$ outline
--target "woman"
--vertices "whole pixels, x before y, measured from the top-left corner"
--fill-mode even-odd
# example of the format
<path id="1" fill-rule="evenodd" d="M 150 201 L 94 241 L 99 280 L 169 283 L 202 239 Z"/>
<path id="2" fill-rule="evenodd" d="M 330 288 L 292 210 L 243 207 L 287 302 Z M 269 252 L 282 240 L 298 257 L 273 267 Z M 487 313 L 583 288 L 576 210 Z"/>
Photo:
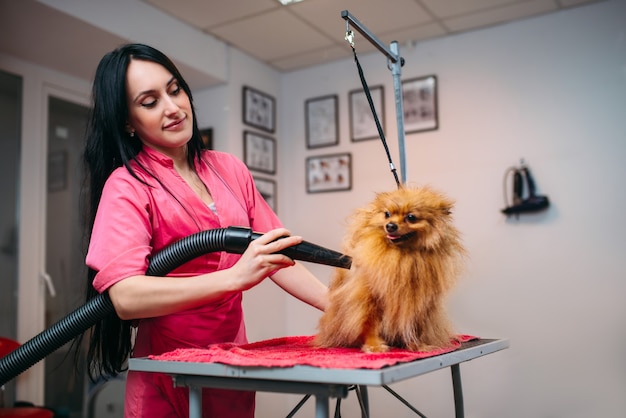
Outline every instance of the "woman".
<path id="1" fill-rule="evenodd" d="M 93 285 L 90 296 L 107 290 L 117 314 L 102 321 L 92 331 L 88 356 L 91 375 L 115 375 L 122 371 L 129 355 L 140 357 L 184 347 L 205 347 L 209 344 L 225 342 L 246 343 L 241 303 L 242 293 L 269 277 L 290 294 L 321 310 L 325 309 L 327 302 L 326 287 L 301 265 L 276 252 L 301 242 L 302 238 L 290 235 L 256 189 L 250 173 L 242 162 L 229 154 L 204 150 L 188 86 L 172 62 L 160 52 L 146 45 L 130 43 L 105 55 L 97 68 L 93 88 L 93 111 L 88 130 L 85 155 L 90 187 L 90 222 L 91 236 L 86 260 Z M 209 253 L 178 267 L 165 277 L 145 276 L 150 257 L 175 241 L 200 231 L 228 226 L 242 226 L 267 233 L 252 242 L 243 254 Z M 171 379 L 165 375 L 130 371 L 126 378 L 125 417 L 188 417 L 188 391 L 183 388 L 174 388 Z M 254 393 L 206 389 L 203 394 L 203 417 L 254 417 Z M 131 325 L 136 327 L 135 344 L 131 346 Z"/>

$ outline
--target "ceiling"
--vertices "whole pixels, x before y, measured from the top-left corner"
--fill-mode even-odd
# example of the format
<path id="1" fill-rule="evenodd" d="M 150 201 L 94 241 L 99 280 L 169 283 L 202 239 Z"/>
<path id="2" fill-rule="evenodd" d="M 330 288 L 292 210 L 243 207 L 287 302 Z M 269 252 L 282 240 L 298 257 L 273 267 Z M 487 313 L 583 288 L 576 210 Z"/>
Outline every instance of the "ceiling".
<path id="1" fill-rule="evenodd" d="M 394 40 L 399 43 L 400 50 L 424 40 L 451 35 L 549 13 L 600 0 L 306 0 L 283 7 L 277 0 L 134 0 L 155 8 L 254 57 L 281 72 L 306 68 L 350 56 L 349 44 L 345 41 L 346 22 L 341 16 L 341 11 L 346 10 L 387 47 Z M 0 0 L 0 54 L 8 55 L 85 79 L 90 80 L 97 63 L 104 53 L 127 40 L 34 0 Z M 355 47 L 358 53 L 369 53 L 375 47 L 351 26 L 355 33 Z M 189 71 L 180 68 L 189 80 Z M 170 35 L 164 29 L 163 36 Z"/>
<path id="2" fill-rule="evenodd" d="M 306 0 L 283 7 L 277 0 L 230 0 L 226 1 L 188 0 L 141 0 L 203 31 L 210 34 L 282 71 L 289 71 L 348 57 L 350 49 L 344 38 L 346 30 L 345 21 L 341 16 L 341 11 L 347 10 L 386 46 L 396 40 L 400 45 L 457 33 L 553 12 L 592 1 L 586 0 Z M 374 47 L 368 41 L 357 35 L 355 45 L 357 52 L 372 51 Z"/>

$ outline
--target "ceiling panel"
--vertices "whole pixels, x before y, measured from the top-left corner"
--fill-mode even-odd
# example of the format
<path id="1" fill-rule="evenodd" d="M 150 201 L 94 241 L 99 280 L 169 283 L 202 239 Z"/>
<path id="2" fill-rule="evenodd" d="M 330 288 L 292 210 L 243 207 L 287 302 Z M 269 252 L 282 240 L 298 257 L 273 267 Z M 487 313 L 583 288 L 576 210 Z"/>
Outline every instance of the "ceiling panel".
<path id="1" fill-rule="evenodd" d="M 492 9 L 478 13 L 474 13 L 445 20 L 444 25 L 452 31 L 458 32 L 483 27 L 494 25 L 555 11 L 556 7 L 553 0 L 534 0 L 532 1 L 520 2 L 505 6 Z"/>
<path id="2" fill-rule="evenodd" d="M 417 26 L 430 22 L 433 18 L 414 0 L 396 0 L 390 1 L 368 0 L 315 0 L 311 1 L 303 1 L 292 6 L 288 9 L 337 41 L 343 41 L 345 33 L 345 21 L 341 16 L 342 10 L 347 10 L 375 35 L 400 29 Z"/>
<path id="3" fill-rule="evenodd" d="M 218 27 L 211 31 L 219 38 L 226 40 L 234 46 L 262 60 L 266 61 L 281 58 L 300 53 L 304 50 L 313 50 L 332 45 L 332 40 L 313 28 L 304 24 L 285 9 L 278 9 L 270 12 L 239 20 L 230 24 Z"/>
<path id="4" fill-rule="evenodd" d="M 248 54 L 281 71 L 290 71 L 317 65 L 351 56 L 351 51 L 345 39 L 346 22 L 341 17 L 341 10 L 347 10 L 385 45 L 397 40 L 401 47 L 429 39 L 514 21 L 602 0 L 307 0 L 284 7 L 276 0 L 123 0 L 128 2 L 155 8 Z M 111 31 L 104 30 L 34 0 L 0 0 L 0 53 L 52 68 L 85 79 L 92 79 L 94 64 L 103 53 L 126 41 Z M 207 86 L 219 82 L 201 70 L 185 72 L 191 74 L 197 86 Z M 374 51 L 374 46 L 355 30 L 355 46 L 358 53 Z M 64 7 L 71 8 L 72 1 L 58 1 Z M 135 22 L 137 26 L 151 22 Z"/>
<path id="5" fill-rule="evenodd" d="M 436 16 L 442 19 L 450 17 L 479 12 L 488 10 L 494 8 L 523 2 L 525 0 L 442 0 L 421 0 L 422 3 Z"/>
<path id="6" fill-rule="evenodd" d="M 198 28 L 205 29 L 210 28 L 269 11 L 282 7 L 276 0 L 232 0 L 224 1 L 188 0 L 174 2 L 171 0 L 144 0 L 144 2 L 149 4 Z"/>
<path id="7" fill-rule="evenodd" d="M 294 68 L 304 68 L 322 64 L 341 59 L 350 58 L 352 53 L 347 43 L 345 47 L 335 46 L 328 48 L 324 48 L 314 51 L 309 51 L 296 54 L 286 58 L 277 59 L 270 62 L 271 65 L 280 70 L 288 71 Z"/>

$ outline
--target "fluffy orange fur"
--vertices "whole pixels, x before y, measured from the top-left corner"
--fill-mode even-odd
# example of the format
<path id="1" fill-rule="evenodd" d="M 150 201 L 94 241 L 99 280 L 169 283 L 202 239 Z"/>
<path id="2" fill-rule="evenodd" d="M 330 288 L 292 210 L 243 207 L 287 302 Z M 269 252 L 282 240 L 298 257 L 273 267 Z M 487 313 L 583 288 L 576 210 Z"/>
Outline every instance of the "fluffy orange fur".
<path id="1" fill-rule="evenodd" d="M 452 224 L 451 212 L 454 202 L 430 187 L 412 187 L 404 186 L 395 191 L 379 193 L 369 205 L 354 212 L 348 228 L 343 250 L 345 254 L 353 257 L 351 270 L 338 269 L 329 287 L 330 305 L 320 319 L 315 343 L 323 347 L 359 347 L 366 352 L 385 352 L 392 346 L 421 352 L 450 346 L 455 336 L 444 307 L 444 297 L 454 285 L 460 273 L 465 252 L 458 231 Z"/>

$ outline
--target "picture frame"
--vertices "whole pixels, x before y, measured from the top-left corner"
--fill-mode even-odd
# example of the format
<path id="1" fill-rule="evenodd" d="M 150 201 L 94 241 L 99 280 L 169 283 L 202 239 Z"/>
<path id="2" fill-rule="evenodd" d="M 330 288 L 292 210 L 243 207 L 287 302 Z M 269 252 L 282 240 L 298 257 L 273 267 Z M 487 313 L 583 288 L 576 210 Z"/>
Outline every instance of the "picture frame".
<path id="1" fill-rule="evenodd" d="M 321 155 L 308 157 L 306 163 L 306 184 L 308 193 L 314 193 L 351 190 L 352 186 L 352 159 L 350 153 L 336 153 L 338 154 Z"/>
<path id="2" fill-rule="evenodd" d="M 375 139 L 380 137 L 371 108 L 364 89 L 357 89 L 349 92 L 350 126 L 351 141 L 356 142 L 364 140 Z M 373 104 L 380 123 L 383 130 L 385 125 L 384 100 L 384 85 L 377 85 L 369 88 Z"/>
<path id="3" fill-rule="evenodd" d="M 438 86 L 436 74 L 410 79 L 402 81 L 403 107 L 405 133 L 409 133 L 435 130 L 439 128 L 438 105 Z"/>
<path id="4" fill-rule="evenodd" d="M 48 192 L 56 192 L 63 191 L 67 188 L 68 176 L 68 152 L 65 150 L 50 152 L 48 156 L 47 177 L 47 184 Z"/>
<path id="5" fill-rule="evenodd" d="M 305 115 L 306 137 L 306 144 L 308 149 L 318 148 L 336 145 L 339 143 L 338 101 L 338 95 L 332 94 L 313 98 L 305 100 Z"/>
<path id="6" fill-rule="evenodd" d="M 276 117 L 276 111 L 275 98 L 266 93 L 260 91 L 254 88 L 247 86 L 243 86 L 242 94 L 243 110 L 243 123 L 250 126 L 257 128 L 266 132 L 275 133 Z"/>
<path id="7" fill-rule="evenodd" d="M 275 180 L 261 177 L 253 176 L 256 188 L 264 199 L 276 214 L 277 208 L 277 197 L 276 195 L 277 191 L 276 182 Z"/>
<path id="8" fill-rule="evenodd" d="M 246 130 L 244 133 L 244 162 L 250 170 L 252 170 L 269 174 L 276 174 L 276 142 L 274 138 L 255 132 Z"/>

